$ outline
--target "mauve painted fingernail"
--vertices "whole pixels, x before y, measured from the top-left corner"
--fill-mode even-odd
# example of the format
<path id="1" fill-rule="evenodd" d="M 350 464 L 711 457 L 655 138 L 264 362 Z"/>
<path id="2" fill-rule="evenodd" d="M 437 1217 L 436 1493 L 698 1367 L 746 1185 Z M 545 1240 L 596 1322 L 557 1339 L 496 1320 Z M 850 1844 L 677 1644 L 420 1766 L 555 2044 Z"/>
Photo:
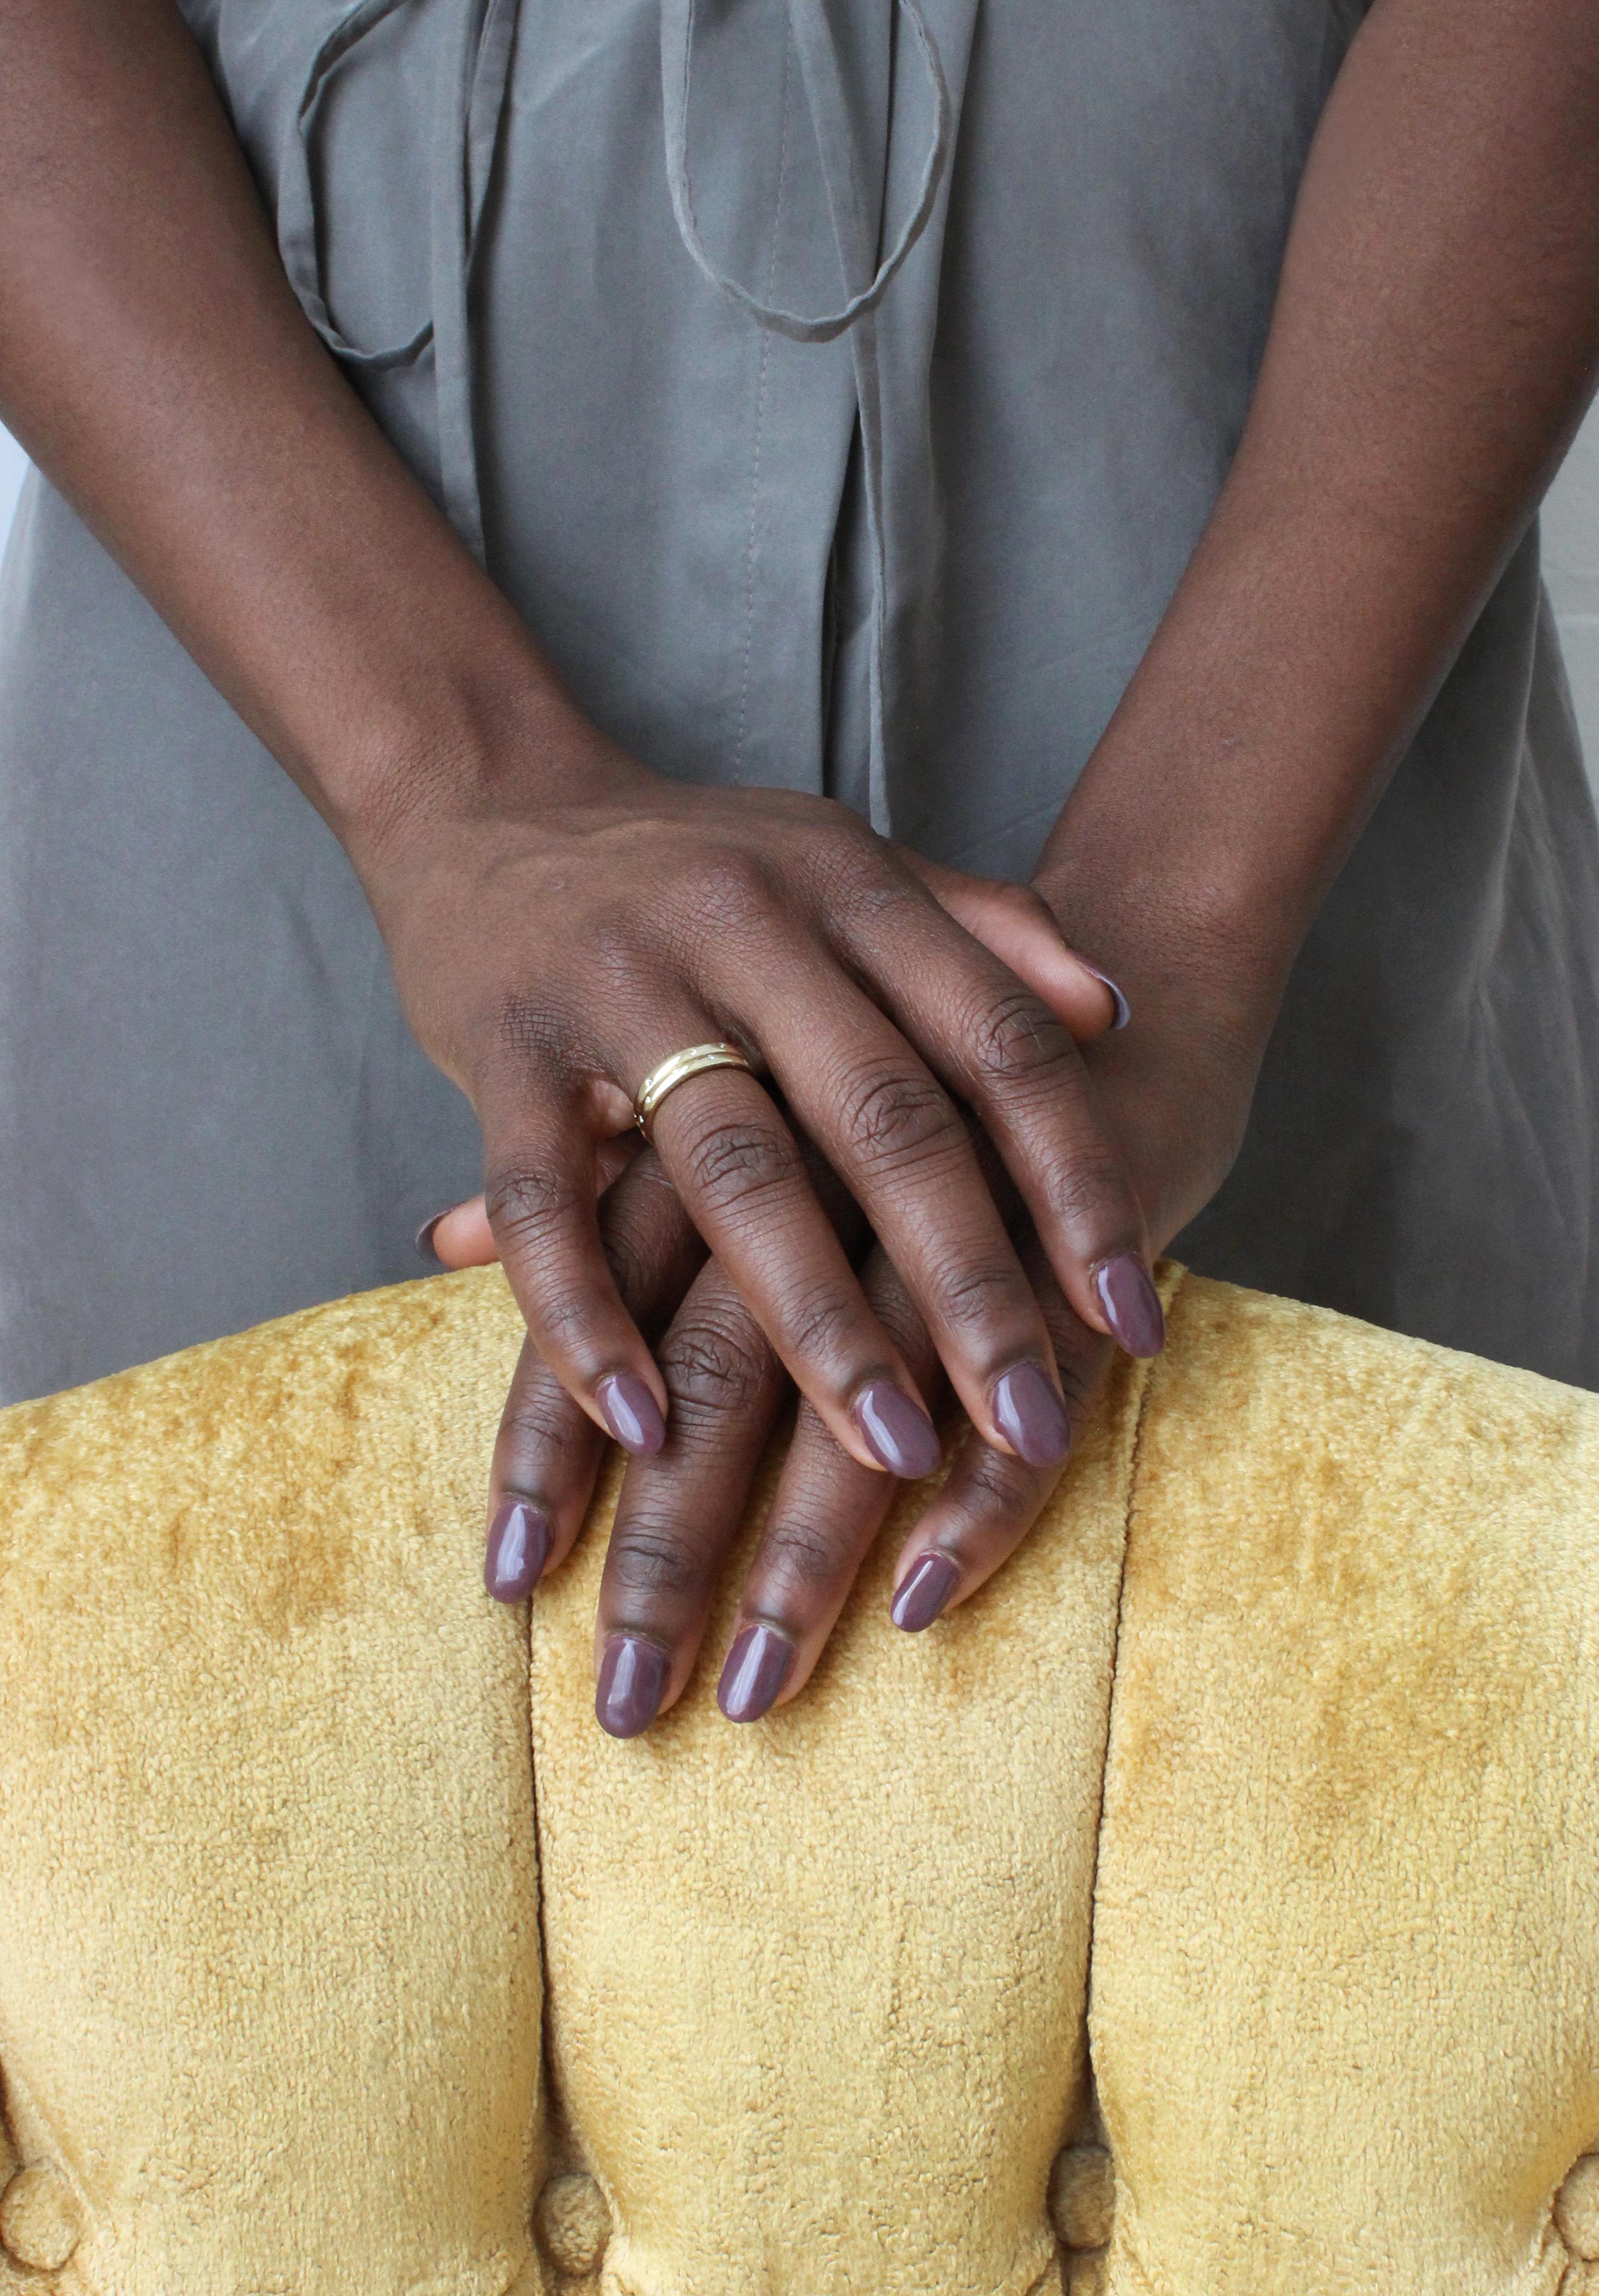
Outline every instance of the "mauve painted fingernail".
<path id="1" fill-rule="evenodd" d="M 516 1603 L 525 1598 L 541 1576 L 552 1546 L 552 1526 L 545 1514 L 524 1501 L 505 1498 L 496 1510 L 488 1535 L 484 1572 L 485 1585 L 489 1595 L 501 1603 Z"/>
<path id="2" fill-rule="evenodd" d="M 895 1626 L 908 1633 L 918 1633 L 931 1626 L 940 1616 L 958 1584 L 961 1573 L 958 1565 L 946 1554 L 930 1551 L 921 1555 L 893 1598 L 890 1615 Z"/>
<path id="3" fill-rule="evenodd" d="M 1070 1447 L 1070 1426 L 1062 1398 L 1037 1365 L 1022 1363 L 1003 1376 L 994 1386 L 990 1400 L 995 1423 L 1002 1436 L 1025 1463 L 1040 1467 L 1054 1466 L 1065 1458 Z"/>
<path id="4" fill-rule="evenodd" d="M 1078 960 L 1088 972 L 1104 986 L 1111 996 L 1113 1003 L 1113 1017 L 1111 1025 L 1111 1033 L 1122 1029 L 1129 1023 L 1131 1013 L 1128 1000 L 1117 982 L 1099 967 L 1079 955 Z"/>
<path id="5" fill-rule="evenodd" d="M 1165 1342 L 1164 1314 L 1152 1280 L 1136 1254 L 1125 1253 L 1102 1263 L 1093 1273 L 1094 1289 L 1114 1338 L 1131 1357 L 1144 1358 L 1158 1355 Z"/>
<path id="6" fill-rule="evenodd" d="M 742 1628 L 729 1650 L 718 1684 L 718 1702 L 724 1717 L 734 1723 L 754 1722 L 767 1714 L 784 1686 L 795 1657 L 795 1647 L 787 1636 L 762 1623 Z"/>
<path id="7" fill-rule="evenodd" d="M 856 1400 L 851 1414 L 874 1456 L 890 1473 L 914 1481 L 934 1472 L 942 1456 L 938 1435 L 930 1420 L 911 1398 L 887 1379 L 873 1382 Z"/>
<path id="8" fill-rule="evenodd" d="M 600 1726 L 614 1738 L 629 1739 L 642 1733 L 656 1717 L 666 1685 L 668 1666 L 666 1653 L 657 1644 L 636 1636 L 617 1634 L 608 1638 L 603 1650 L 596 1685 L 595 1710 Z"/>
<path id="9" fill-rule="evenodd" d="M 434 1232 L 444 1218 L 456 1207 L 449 1206 L 422 1223 L 416 1232 L 414 1242 L 416 1250 L 419 1256 L 438 1265 L 442 1265 L 432 1242 Z"/>
<path id="10" fill-rule="evenodd" d="M 659 1407 L 644 1381 L 630 1371 L 622 1371 L 603 1379 L 595 1391 L 595 1398 L 611 1434 L 620 1447 L 634 1456 L 653 1456 L 660 1451 L 665 1442 L 665 1425 Z"/>

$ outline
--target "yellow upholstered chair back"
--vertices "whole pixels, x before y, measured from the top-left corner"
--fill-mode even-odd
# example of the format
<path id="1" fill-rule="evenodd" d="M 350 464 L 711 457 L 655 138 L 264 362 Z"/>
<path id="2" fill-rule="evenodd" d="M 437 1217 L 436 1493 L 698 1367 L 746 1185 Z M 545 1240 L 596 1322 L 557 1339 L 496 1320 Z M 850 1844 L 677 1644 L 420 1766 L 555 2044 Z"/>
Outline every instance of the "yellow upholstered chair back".
<path id="1" fill-rule="evenodd" d="M 901 1636 L 885 1616 L 890 1531 L 808 1693 L 753 1729 L 722 1723 L 707 1678 L 642 1740 L 611 1742 L 592 1721 L 592 1619 L 607 1512 L 528 1614 L 490 1605 L 477 1574 L 488 1441 L 521 1333 L 492 1270 L 347 1301 L 0 1417 L 0 2289 L 46 2296 L 1599 2296 L 1599 1399 L 1289 1304 L 1169 1273 L 1170 1346 L 1150 1370 L 1124 1365 L 1048 1515 L 1001 1576 L 932 1633 Z"/>

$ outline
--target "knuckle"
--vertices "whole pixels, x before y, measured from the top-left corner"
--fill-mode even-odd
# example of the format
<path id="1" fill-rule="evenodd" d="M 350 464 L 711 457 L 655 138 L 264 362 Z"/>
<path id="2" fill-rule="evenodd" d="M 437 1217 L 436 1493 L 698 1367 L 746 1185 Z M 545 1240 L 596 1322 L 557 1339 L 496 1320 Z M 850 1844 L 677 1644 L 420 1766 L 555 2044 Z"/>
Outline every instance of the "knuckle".
<path id="1" fill-rule="evenodd" d="M 589 1358 L 589 1342 L 593 1341 L 595 1302 L 592 1294 L 579 1289 L 544 1282 L 539 1284 L 534 1316 L 540 1351 L 559 1359 L 566 1357 L 586 1364 Z"/>
<path id="2" fill-rule="evenodd" d="M 996 1518 L 1013 1518 L 1017 1527 L 1030 1517 L 1055 1471 L 1038 1470 L 984 1443 L 972 1444 L 964 1494 L 968 1513 L 992 1523 Z"/>
<path id="3" fill-rule="evenodd" d="M 781 1303 L 781 1325 L 787 1348 L 794 1357 L 810 1365 L 847 1358 L 857 1333 L 856 1302 L 832 1286 L 801 1289 Z"/>
<path id="4" fill-rule="evenodd" d="M 773 909 L 773 891 L 763 866 L 751 856 L 734 849 L 712 854 L 694 874 L 685 901 L 685 922 L 692 934 L 740 934 L 766 924 Z"/>
<path id="5" fill-rule="evenodd" d="M 527 1160 L 498 1166 L 488 1175 L 484 1193 L 490 1224 L 501 1242 L 535 1248 L 570 1221 L 582 1201 L 571 1172 L 552 1160 Z"/>
<path id="6" fill-rule="evenodd" d="M 1013 1321 L 1020 1307 L 1025 1311 L 1025 1288 L 1015 1268 L 995 1263 L 979 1263 L 957 1268 L 946 1278 L 939 1294 L 939 1307 L 953 1329 L 991 1331 L 997 1323 Z"/>
<path id="7" fill-rule="evenodd" d="M 673 1403 L 708 1414 L 739 1414 L 751 1410 L 764 1400 L 770 1381 L 770 1358 L 754 1332 L 746 1340 L 709 1320 L 695 1319 L 674 1326 L 661 1348 L 658 1359 Z"/>
<path id="8" fill-rule="evenodd" d="M 636 987 L 648 968 L 634 918 L 619 912 L 604 912 L 587 920 L 583 940 L 584 970 L 591 981 L 612 994 L 624 993 Z"/>
<path id="9" fill-rule="evenodd" d="M 762 1548 L 758 1574 L 764 1590 L 763 1604 L 770 1604 L 772 1594 L 782 1596 L 814 1597 L 834 1590 L 852 1555 L 852 1549 L 833 1532 L 801 1516 L 790 1516 L 769 1529 Z"/>
<path id="10" fill-rule="evenodd" d="M 561 1063 L 569 1047 L 570 1030 L 564 1019 L 546 999 L 510 989 L 500 998 L 493 1017 L 492 1040 L 502 1061 L 520 1070 L 529 1064 L 544 1066 Z"/>
<path id="11" fill-rule="evenodd" d="M 694 1231 L 678 1195 L 652 1152 L 629 1168 L 625 1193 L 608 1201 L 601 1218 L 603 1247 L 619 1292 L 631 1310 L 637 1313 L 656 1300 L 673 1271 L 685 1265 L 685 1254 L 694 1250 Z"/>
<path id="12" fill-rule="evenodd" d="M 607 1576 L 616 1588 L 631 1597 L 645 1600 L 681 1598 L 696 1591 L 702 1573 L 699 1557 L 682 1537 L 643 1522 L 632 1522 L 614 1532 L 607 1557 Z"/>
<path id="13" fill-rule="evenodd" d="M 725 1210 L 747 1200 L 791 1186 L 799 1176 L 798 1158 L 791 1143 L 775 1125 L 750 1119 L 713 1125 L 687 1142 L 684 1154 L 689 1181 L 705 1201 Z"/>
<path id="14" fill-rule="evenodd" d="M 931 1156 L 948 1153 L 965 1142 L 964 1129 L 951 1103 L 932 1077 L 911 1071 L 874 1068 L 847 1082 L 840 1097 L 839 1113 L 843 1136 L 856 1157 L 865 1164 L 919 1162 Z"/>
<path id="15" fill-rule="evenodd" d="M 973 1017 L 967 1030 L 967 1061 L 971 1075 L 980 1091 L 1006 1090 L 1054 1075 L 1072 1055 L 1071 1041 L 1066 1029 L 1031 993 L 1021 987 L 995 993 Z"/>
<path id="16" fill-rule="evenodd" d="M 890 863 L 887 854 L 856 837 L 846 845 L 841 842 L 833 858 L 832 872 L 836 906 L 848 911 L 857 932 L 868 932 L 896 922 L 917 899 L 917 890 L 907 884 Z"/>
<path id="17" fill-rule="evenodd" d="M 1054 1177 L 1051 1190 L 1051 1207 L 1067 1228 L 1136 1234 L 1136 1227 L 1118 1156 L 1107 1143 L 1080 1146 Z"/>
<path id="18" fill-rule="evenodd" d="M 657 1274 L 656 1259 L 647 1240 L 624 1229 L 616 1229 L 604 1238 L 605 1256 L 619 1295 L 630 1312 L 638 1312 L 652 1299 Z"/>
<path id="19" fill-rule="evenodd" d="M 589 1419 L 557 1388 L 550 1386 L 509 1402 L 501 1423 L 501 1440 L 507 1456 L 529 1474 L 554 1464 L 572 1464 L 597 1452 L 601 1439 Z"/>

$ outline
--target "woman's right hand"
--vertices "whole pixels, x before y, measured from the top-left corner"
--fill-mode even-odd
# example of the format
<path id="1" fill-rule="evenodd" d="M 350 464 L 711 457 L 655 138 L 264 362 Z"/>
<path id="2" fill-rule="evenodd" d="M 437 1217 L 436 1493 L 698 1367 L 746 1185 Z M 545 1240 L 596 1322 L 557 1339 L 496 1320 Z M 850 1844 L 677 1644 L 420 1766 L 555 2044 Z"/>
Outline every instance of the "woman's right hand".
<path id="1" fill-rule="evenodd" d="M 544 736 L 538 769 L 475 777 L 472 802 L 417 807 L 353 852 L 386 937 L 406 1013 L 423 1046 L 471 1096 L 484 1129 L 488 1207 L 496 1242 L 537 1353 L 590 1418 L 636 1454 L 662 1443 L 668 1389 L 607 1263 L 596 1209 L 596 1156 L 630 1125 L 640 1084 L 670 1054 L 708 1041 L 734 1041 L 768 1075 L 879 1238 L 980 1436 L 1002 1452 L 1025 1447 L 1044 1465 L 1065 1456 L 1070 1429 L 1046 1321 L 980 1168 L 962 1109 L 970 1110 L 1009 1172 L 1068 1304 L 1083 1324 L 1145 1354 L 1160 1344 L 1141 1210 L 1062 1012 L 1080 1011 L 1084 1036 L 1105 1025 L 1110 991 L 1065 946 L 1035 896 L 1012 890 L 1019 931 L 1045 921 L 1060 950 L 1049 1005 L 952 915 L 909 860 L 840 806 L 799 793 L 678 785 L 646 773 L 575 719 Z M 755 1075 L 723 1068 L 692 1078 L 662 1102 L 650 1132 L 661 1168 L 720 1268 L 828 1431 L 861 1466 L 914 1478 L 939 1457 L 922 1382 L 860 1286 L 779 1105 Z"/>

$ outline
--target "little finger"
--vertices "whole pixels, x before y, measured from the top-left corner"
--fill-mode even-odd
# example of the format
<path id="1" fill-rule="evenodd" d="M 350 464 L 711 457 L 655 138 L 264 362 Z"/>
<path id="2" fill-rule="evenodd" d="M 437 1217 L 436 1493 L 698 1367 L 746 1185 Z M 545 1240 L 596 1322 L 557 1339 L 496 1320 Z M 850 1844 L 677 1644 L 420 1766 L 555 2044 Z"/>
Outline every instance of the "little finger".
<path id="1" fill-rule="evenodd" d="M 565 1560 L 586 1515 L 603 1452 L 604 1436 L 563 1387 L 529 1339 L 524 1341 L 501 1421 L 493 1457 L 484 1577 L 488 1594 L 505 1603 L 521 1601 L 543 1575 Z M 702 1244 L 653 1154 L 641 1155 L 607 1197 L 601 1213 L 602 1242 L 625 1305 L 647 1334 L 660 1329 L 679 1305 L 705 1256 Z"/>

